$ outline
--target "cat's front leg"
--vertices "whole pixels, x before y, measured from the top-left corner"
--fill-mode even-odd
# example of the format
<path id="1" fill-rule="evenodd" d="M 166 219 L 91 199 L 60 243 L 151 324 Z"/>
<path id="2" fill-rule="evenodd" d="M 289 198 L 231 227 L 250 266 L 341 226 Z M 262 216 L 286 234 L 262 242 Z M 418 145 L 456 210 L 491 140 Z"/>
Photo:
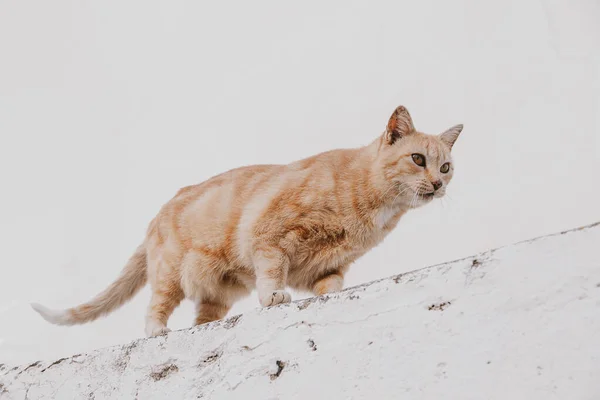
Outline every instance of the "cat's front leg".
<path id="1" fill-rule="evenodd" d="M 335 292 L 343 290 L 343 274 L 340 270 L 339 272 L 329 274 L 315 281 L 312 287 L 312 292 L 318 296 L 323 294 Z"/>
<path id="2" fill-rule="evenodd" d="M 281 250 L 270 247 L 262 247 L 254 251 L 253 257 L 253 261 L 256 277 L 256 286 L 260 304 L 264 307 L 272 306 L 283 303 L 289 303 L 291 300 L 291 295 L 285 289 L 289 266 L 289 259 Z"/>

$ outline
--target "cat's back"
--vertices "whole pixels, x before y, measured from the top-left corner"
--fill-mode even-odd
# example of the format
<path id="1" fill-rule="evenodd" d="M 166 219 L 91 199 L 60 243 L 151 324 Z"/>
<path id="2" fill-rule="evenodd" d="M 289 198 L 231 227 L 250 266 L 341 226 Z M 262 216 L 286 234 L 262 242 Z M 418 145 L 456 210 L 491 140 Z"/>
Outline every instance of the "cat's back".
<path id="1" fill-rule="evenodd" d="M 244 203 L 270 179 L 280 173 L 282 166 L 274 164 L 244 166 L 233 169 L 212 177 L 198 184 L 182 187 L 161 209 L 155 219 L 151 222 L 148 234 L 156 233 L 162 237 L 174 237 L 186 247 L 193 247 L 201 244 L 194 242 L 199 241 L 205 247 L 207 237 L 215 242 L 222 241 L 232 225 L 236 223 Z"/>
<path id="2" fill-rule="evenodd" d="M 196 208 L 204 208 L 208 211 L 214 211 L 219 208 L 233 208 L 251 200 L 252 197 L 267 197 L 270 192 L 292 189 L 296 187 L 306 188 L 307 186 L 332 183 L 347 162 L 354 154 L 353 150 L 336 149 L 317 154 L 288 164 L 260 164 L 238 167 L 214 176 L 198 184 L 183 187 L 176 194 L 164 207 L 167 212 L 177 212 L 190 205 L 196 204 Z"/>
<path id="3" fill-rule="evenodd" d="M 344 166 L 353 154 L 351 150 L 332 150 L 287 164 L 260 164 L 240 167 L 224 172 L 198 184 L 184 187 L 163 207 L 153 222 L 162 236 L 172 235 L 187 248 L 218 246 L 222 246 L 241 234 L 246 237 L 258 221 L 268 210 L 279 211 L 289 203 L 300 203 L 309 208 L 324 206 L 331 197 Z"/>
<path id="4" fill-rule="evenodd" d="M 239 167 L 224 172 L 214 176 L 200 183 L 184 187 L 179 190 L 170 202 L 187 201 L 190 197 L 195 198 L 214 192 L 226 192 L 230 190 L 238 192 L 244 192 L 244 189 L 250 189 L 262 181 L 264 177 L 268 177 L 273 175 L 282 169 L 283 165 L 271 164 L 258 164 Z"/>

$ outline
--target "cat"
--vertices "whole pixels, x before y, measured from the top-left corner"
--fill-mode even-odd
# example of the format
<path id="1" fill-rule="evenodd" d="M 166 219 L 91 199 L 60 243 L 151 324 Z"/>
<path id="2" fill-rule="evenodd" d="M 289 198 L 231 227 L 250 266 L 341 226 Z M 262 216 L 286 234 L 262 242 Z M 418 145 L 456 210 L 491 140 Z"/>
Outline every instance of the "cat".
<path id="1" fill-rule="evenodd" d="M 400 105 L 393 112 L 383 133 L 369 144 L 359 148 L 330 150 L 286 165 L 251 165 L 230 170 L 196 185 L 184 187 L 164 205 L 148 226 L 145 239 L 128 261 L 117 280 L 89 302 L 66 310 L 52 310 L 36 303 L 30 305 L 47 321 L 60 325 L 82 324 L 96 319 L 113 311 L 129 300 L 149 281 L 152 293 L 145 321 L 146 337 L 163 335 L 170 331 L 166 322 L 184 297 L 196 303 L 196 325 L 224 318 L 234 303 L 256 288 L 260 305 L 266 307 L 291 302 L 291 297 L 285 286 L 319 295 L 342 290 L 344 275 L 352 263 L 383 240 L 394 228 L 406 212 L 444 196 L 454 170 L 450 152 L 464 125 L 457 125 L 436 136 L 418 132 L 407 109 Z"/>

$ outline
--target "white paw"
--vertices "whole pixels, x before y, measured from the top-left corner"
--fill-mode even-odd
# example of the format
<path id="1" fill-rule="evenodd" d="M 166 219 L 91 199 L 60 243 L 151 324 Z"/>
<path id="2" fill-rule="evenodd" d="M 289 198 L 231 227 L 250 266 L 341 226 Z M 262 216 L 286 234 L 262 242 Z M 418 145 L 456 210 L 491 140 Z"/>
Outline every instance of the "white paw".
<path id="1" fill-rule="evenodd" d="M 145 330 L 146 332 L 146 336 L 149 337 L 153 337 L 165 335 L 171 331 L 168 327 L 159 324 L 157 323 L 152 322 L 148 323 Z"/>
<path id="2" fill-rule="evenodd" d="M 259 299 L 260 303 L 263 307 L 267 307 L 276 305 L 284 303 L 289 303 L 291 300 L 291 295 L 284 290 L 275 290 L 264 295 L 260 295 Z"/>
<path id="3" fill-rule="evenodd" d="M 167 327 L 163 327 L 161 328 L 155 328 L 151 333 L 151 337 L 162 336 L 172 331 Z"/>

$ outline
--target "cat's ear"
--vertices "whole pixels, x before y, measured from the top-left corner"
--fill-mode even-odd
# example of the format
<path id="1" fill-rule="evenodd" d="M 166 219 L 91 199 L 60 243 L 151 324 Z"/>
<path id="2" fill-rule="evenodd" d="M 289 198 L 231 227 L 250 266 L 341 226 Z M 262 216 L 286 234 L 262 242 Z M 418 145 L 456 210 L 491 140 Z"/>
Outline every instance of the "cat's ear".
<path id="1" fill-rule="evenodd" d="M 447 145 L 450 150 L 453 146 L 458 137 L 463 129 L 463 125 L 459 123 L 459 125 L 454 126 L 442 133 L 438 136 L 443 143 Z"/>
<path id="2" fill-rule="evenodd" d="M 411 117 L 407 109 L 403 106 L 398 106 L 395 110 L 389 120 L 385 134 L 385 139 L 388 144 L 393 144 L 399 139 L 407 135 L 412 134 L 415 130 Z"/>

